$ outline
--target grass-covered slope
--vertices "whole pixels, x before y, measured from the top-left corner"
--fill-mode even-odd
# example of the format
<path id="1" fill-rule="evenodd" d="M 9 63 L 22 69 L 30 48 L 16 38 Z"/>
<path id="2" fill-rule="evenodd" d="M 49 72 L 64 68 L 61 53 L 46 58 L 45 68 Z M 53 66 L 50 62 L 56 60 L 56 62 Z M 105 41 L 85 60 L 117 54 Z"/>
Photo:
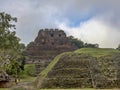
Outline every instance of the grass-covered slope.
<path id="1" fill-rule="evenodd" d="M 46 88 L 109 88 L 120 87 L 120 51 L 112 49 L 105 49 L 87 48 L 83 48 L 70 53 L 64 53 L 57 56 L 55 58 L 47 67 L 47 68 L 42 71 L 39 75 L 35 83 L 37 87 Z"/>
<path id="2" fill-rule="evenodd" d="M 120 53 L 120 51 L 118 50 L 117 50 L 110 48 L 81 48 L 83 49 L 79 49 L 74 52 L 76 53 L 80 53 L 89 54 L 95 57 L 99 57 L 113 54 L 114 53 Z"/>

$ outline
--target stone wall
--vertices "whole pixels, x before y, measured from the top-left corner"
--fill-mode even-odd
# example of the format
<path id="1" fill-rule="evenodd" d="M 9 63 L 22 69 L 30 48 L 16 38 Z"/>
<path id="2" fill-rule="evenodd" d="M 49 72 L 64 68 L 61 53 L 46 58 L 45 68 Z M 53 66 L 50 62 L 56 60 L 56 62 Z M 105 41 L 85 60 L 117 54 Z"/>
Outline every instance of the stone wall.
<path id="1" fill-rule="evenodd" d="M 0 70 L 0 88 L 5 88 L 10 87 L 10 77 L 8 76 L 9 75 L 4 72 Z"/>
<path id="2" fill-rule="evenodd" d="M 63 52 L 74 51 L 72 50 L 78 49 L 75 46 L 70 43 L 66 36 L 65 32 L 63 30 L 53 29 L 41 29 L 38 34 L 38 35 L 35 39 L 33 43 L 27 47 L 27 52 L 26 50 L 27 56 L 30 58 L 25 62 L 28 63 L 35 63 L 36 71 L 36 73 L 38 73 L 42 70 L 49 64 L 51 60 L 53 60 L 55 56 Z M 38 68 L 39 67 L 41 68 Z"/>

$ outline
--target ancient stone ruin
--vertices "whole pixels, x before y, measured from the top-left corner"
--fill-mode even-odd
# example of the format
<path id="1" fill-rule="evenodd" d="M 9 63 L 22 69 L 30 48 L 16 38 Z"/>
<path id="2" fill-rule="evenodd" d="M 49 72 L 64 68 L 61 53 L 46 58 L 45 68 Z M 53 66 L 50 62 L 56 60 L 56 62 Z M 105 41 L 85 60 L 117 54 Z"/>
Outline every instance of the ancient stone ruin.
<path id="1" fill-rule="evenodd" d="M 9 87 L 11 85 L 9 84 L 10 78 L 9 77 L 5 72 L 1 71 L 0 72 L 0 88 Z"/>
<path id="2" fill-rule="evenodd" d="M 29 45 L 28 44 L 27 51 L 27 56 L 30 58 L 25 62 L 28 63 L 35 63 L 36 73 L 38 73 L 42 70 L 49 64 L 51 60 L 53 60 L 55 56 L 63 52 L 72 51 L 78 48 L 75 47 L 75 46 L 70 43 L 66 36 L 65 32 L 63 30 L 55 29 L 41 29 L 38 34 L 38 35 L 34 41 L 34 42 Z"/>

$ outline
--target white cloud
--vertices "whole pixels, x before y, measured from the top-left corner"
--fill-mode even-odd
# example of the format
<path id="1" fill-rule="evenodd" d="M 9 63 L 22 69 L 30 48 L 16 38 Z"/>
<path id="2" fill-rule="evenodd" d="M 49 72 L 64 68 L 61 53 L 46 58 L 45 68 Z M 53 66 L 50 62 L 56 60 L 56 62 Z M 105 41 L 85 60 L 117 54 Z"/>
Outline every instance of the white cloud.
<path id="1" fill-rule="evenodd" d="M 35 39 L 40 28 L 60 28 L 64 29 L 67 33 L 67 34 L 72 35 L 85 41 L 86 42 L 95 43 L 99 43 L 101 47 L 117 47 L 117 46 L 120 42 L 120 35 L 119 37 L 120 31 L 120 18 L 119 20 L 120 12 L 120 8 L 119 6 L 120 0 L 62 0 L 64 1 L 58 0 L 1 0 L 0 6 L 0 10 L 9 13 L 13 16 L 15 16 L 18 18 L 17 29 L 17 35 L 21 38 L 22 42 L 26 43 L 26 44 Z M 81 22 L 79 26 L 75 27 L 70 27 L 69 24 L 74 22 L 78 18 L 86 18 L 87 16 L 90 17 L 88 21 L 79 21 Z"/>
<path id="2" fill-rule="evenodd" d="M 107 25 L 103 22 L 98 19 L 94 18 L 92 19 L 91 19 L 85 22 L 81 23 L 78 27 L 74 27 L 72 28 L 67 25 L 67 23 L 62 23 L 59 25 L 59 29 L 60 28 L 62 29 L 67 31 L 65 32 L 69 35 L 73 35 L 73 36 L 82 40 L 85 42 L 93 43 L 97 43 L 101 46 L 99 47 L 105 47 L 103 48 L 108 47 L 108 48 L 115 47 L 113 48 L 117 47 L 118 43 L 119 45 L 120 37 L 120 31 L 114 28 Z"/>

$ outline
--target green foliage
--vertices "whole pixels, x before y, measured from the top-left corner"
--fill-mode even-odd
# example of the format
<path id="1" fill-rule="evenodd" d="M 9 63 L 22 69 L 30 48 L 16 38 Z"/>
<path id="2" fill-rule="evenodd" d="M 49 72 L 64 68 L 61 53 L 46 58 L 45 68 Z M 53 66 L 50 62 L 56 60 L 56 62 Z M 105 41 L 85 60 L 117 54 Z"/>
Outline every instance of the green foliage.
<path id="1" fill-rule="evenodd" d="M 21 43 L 20 42 L 18 50 L 19 48 L 20 52 L 24 52 L 26 49 L 26 48 L 25 44 Z"/>
<path id="2" fill-rule="evenodd" d="M 16 74 L 17 71 L 20 71 L 20 66 L 19 68 L 20 64 L 20 63 L 16 60 L 20 58 L 20 55 L 16 52 L 10 49 L 9 50 L 3 51 L 1 49 L 0 55 L 0 59 L 1 63 L 0 61 L 0 67 L 1 69 L 9 74 Z"/>
<path id="3" fill-rule="evenodd" d="M 119 51 L 120 49 L 120 43 L 117 48 Z"/>
<path id="4" fill-rule="evenodd" d="M 83 48 L 84 46 L 84 42 L 78 39 L 73 37 L 74 36 L 70 36 L 68 37 L 67 37 L 70 42 L 74 45 L 79 48 Z"/>
<path id="5" fill-rule="evenodd" d="M 28 47 L 33 45 L 35 43 L 33 41 L 31 42 L 26 46 Z"/>
<path id="6" fill-rule="evenodd" d="M 20 39 L 14 35 L 17 33 L 14 31 L 10 31 L 10 29 L 13 29 L 11 28 L 15 29 L 15 24 L 14 26 L 13 22 L 17 22 L 17 18 L 13 17 L 10 15 L 6 13 L 2 12 L 0 12 L 0 48 L 3 49 L 12 49 L 10 48 L 15 49 L 17 49 L 19 44 L 19 41 Z"/>
<path id="7" fill-rule="evenodd" d="M 4 12 L 0 12 L 0 69 L 8 73 L 9 74 L 15 74 L 17 75 L 20 71 L 21 62 L 18 62 L 18 59 L 20 59 L 22 55 L 23 50 L 23 46 L 25 45 L 19 43 L 20 39 L 16 36 L 16 32 L 13 30 L 16 29 L 15 26 L 15 24 L 13 23 L 17 22 L 17 18 L 16 17 L 12 17 L 11 15 Z"/>
<path id="8" fill-rule="evenodd" d="M 24 67 L 24 71 L 21 72 L 21 75 L 24 76 L 33 76 L 34 74 L 35 68 L 34 64 L 26 64 Z"/>
<path id="9" fill-rule="evenodd" d="M 74 38 L 73 36 L 69 36 L 67 37 L 68 39 L 71 43 L 72 44 L 78 48 L 85 48 L 83 47 L 88 48 L 99 48 L 99 45 L 97 44 L 85 43 L 77 38 Z"/>
<path id="10" fill-rule="evenodd" d="M 16 76 L 15 75 L 19 73 L 21 69 L 20 68 L 20 63 L 15 60 L 11 60 L 8 66 L 8 68 L 7 66 L 5 71 L 9 74 L 12 75 Z"/>
<path id="11" fill-rule="evenodd" d="M 85 43 L 84 46 L 86 48 L 99 48 L 99 45 L 97 44 Z"/>
<path id="12" fill-rule="evenodd" d="M 26 74 L 31 76 L 35 74 L 34 73 L 35 69 L 34 64 L 28 64 L 26 65 L 25 66 L 25 72 Z"/>

